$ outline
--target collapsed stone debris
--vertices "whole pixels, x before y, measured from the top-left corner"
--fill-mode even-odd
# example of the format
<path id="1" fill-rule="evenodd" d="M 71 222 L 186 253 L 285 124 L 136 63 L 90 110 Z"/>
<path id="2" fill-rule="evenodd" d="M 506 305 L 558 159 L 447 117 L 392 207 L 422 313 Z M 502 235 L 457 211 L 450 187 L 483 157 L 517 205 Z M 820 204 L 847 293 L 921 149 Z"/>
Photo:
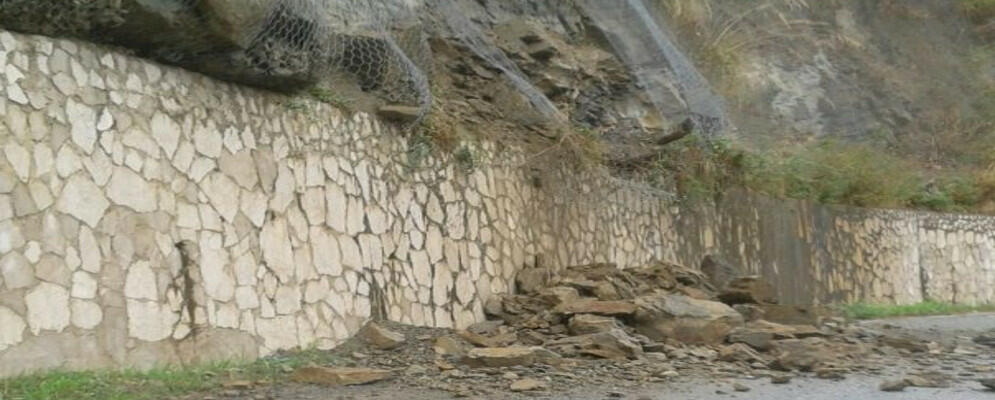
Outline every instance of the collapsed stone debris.
<path id="1" fill-rule="evenodd" d="M 518 294 L 492 296 L 485 307 L 488 319 L 461 330 L 418 328 L 383 322 L 370 324 L 352 341 L 335 350 L 353 360 L 342 368 L 306 369 L 297 375 L 301 381 L 325 385 L 354 384 L 395 378 L 405 384 L 450 391 L 458 396 L 563 391 L 579 384 L 637 385 L 678 379 L 685 375 L 727 375 L 731 391 L 747 391 L 751 388 L 737 380 L 766 378 L 771 384 L 786 384 L 798 376 L 829 380 L 843 380 L 853 373 L 879 374 L 891 358 L 936 356 L 951 349 L 942 344 L 894 332 L 880 332 L 852 324 L 818 307 L 797 307 L 777 304 L 776 294 L 757 276 L 732 277 L 722 288 L 715 288 L 705 276 L 695 270 L 667 263 L 655 263 L 625 270 L 610 263 L 572 267 L 559 271 L 536 268 L 527 269 L 518 274 Z M 880 391 L 901 391 L 908 387 L 945 387 L 958 377 L 924 369 L 897 379 L 883 379 Z M 765 314 L 779 318 L 771 322 Z"/>

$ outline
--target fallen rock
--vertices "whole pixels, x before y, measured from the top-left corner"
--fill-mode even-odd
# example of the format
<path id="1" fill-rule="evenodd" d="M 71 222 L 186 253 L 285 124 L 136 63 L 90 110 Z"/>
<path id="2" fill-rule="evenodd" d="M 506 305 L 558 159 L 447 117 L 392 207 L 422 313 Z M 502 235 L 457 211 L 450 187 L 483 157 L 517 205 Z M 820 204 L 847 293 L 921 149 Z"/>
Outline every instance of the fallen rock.
<path id="1" fill-rule="evenodd" d="M 517 380 L 510 384 L 510 390 L 514 392 L 534 391 L 546 388 L 546 384 L 544 382 L 534 379 L 528 378 Z"/>
<path id="2" fill-rule="evenodd" d="M 807 325 L 818 326 L 822 320 L 827 319 L 834 316 L 836 312 L 828 307 L 818 306 L 783 305 L 777 304 L 758 304 L 757 306 L 763 311 L 765 320 L 781 324 L 792 325 Z"/>
<path id="3" fill-rule="evenodd" d="M 450 336 L 441 336 L 434 341 L 433 348 L 437 354 L 445 356 L 464 356 L 472 347 L 463 341 Z"/>
<path id="4" fill-rule="evenodd" d="M 973 338 L 973 341 L 978 344 L 993 347 L 995 347 L 995 331 L 991 332 L 979 335 Z"/>
<path id="5" fill-rule="evenodd" d="M 403 123 L 410 123 L 418 120 L 422 114 L 422 110 L 418 107 L 398 105 L 390 105 L 381 107 L 377 111 L 377 115 L 384 119 L 391 121 Z"/>
<path id="6" fill-rule="evenodd" d="M 733 329 L 728 336 L 727 341 L 731 343 L 744 343 L 760 351 L 767 351 L 771 349 L 774 340 L 790 339 L 796 338 L 795 333 L 800 330 L 797 328 L 761 320 L 748 323 L 745 326 Z"/>
<path id="7" fill-rule="evenodd" d="M 990 378 L 988 379 L 980 379 L 979 382 L 980 383 L 991 391 L 995 391 L 995 378 Z"/>
<path id="8" fill-rule="evenodd" d="M 495 368 L 517 366 L 526 366 L 536 363 L 537 357 L 537 348 L 533 347 L 523 347 L 517 346 L 515 347 L 483 348 L 471 349 L 462 360 L 463 363 L 473 368 L 488 367 Z"/>
<path id="9" fill-rule="evenodd" d="M 930 373 L 925 373 L 906 376 L 904 380 L 908 386 L 924 388 L 944 388 L 949 387 L 952 380 L 952 378 L 945 374 L 937 372 Z"/>
<path id="10" fill-rule="evenodd" d="M 888 380 L 882 382 L 879 386 L 879 390 L 887 392 L 899 392 L 904 390 L 908 385 L 905 380 Z"/>
<path id="11" fill-rule="evenodd" d="M 718 298 L 722 302 L 730 305 L 741 304 L 777 304 L 777 297 L 774 288 L 768 283 L 758 276 L 747 276 L 733 279 L 727 283 L 723 290 L 719 293 Z"/>
<path id="12" fill-rule="evenodd" d="M 592 314 L 608 316 L 626 316 L 634 314 L 637 308 L 635 304 L 627 301 L 604 301 L 592 299 L 582 299 L 569 303 L 565 303 L 556 307 L 555 311 L 559 313 L 568 315 L 577 314 Z"/>
<path id="13" fill-rule="evenodd" d="M 770 379 L 772 384 L 787 384 L 791 382 L 792 378 L 792 376 L 788 375 L 773 375 Z"/>
<path id="14" fill-rule="evenodd" d="M 291 378 L 292 381 L 300 383 L 330 386 L 353 385 L 359 385 L 371 383 L 384 380 L 392 376 L 391 371 L 377 369 L 361 368 L 306 367 L 303 367 L 296 370 Z"/>
<path id="15" fill-rule="evenodd" d="M 477 334 L 484 335 L 491 335 L 495 334 L 500 327 L 504 325 L 504 321 L 498 320 L 490 320 L 476 323 L 468 327 L 467 331 Z"/>
<path id="16" fill-rule="evenodd" d="M 837 381 L 844 380 L 846 376 L 847 370 L 842 368 L 826 367 L 821 367 L 814 370 L 815 374 L 818 379 L 833 380 Z"/>
<path id="17" fill-rule="evenodd" d="M 764 319 L 764 310 L 756 305 L 752 304 L 737 304 L 732 307 L 743 316 L 746 322 L 752 322 L 758 320 Z"/>
<path id="18" fill-rule="evenodd" d="M 392 331 L 377 324 L 371 322 L 361 329 L 358 335 L 362 340 L 372 347 L 382 350 L 388 350 L 396 348 L 404 344 L 406 338 L 402 334 Z"/>
<path id="19" fill-rule="evenodd" d="M 829 364 L 836 360 L 836 355 L 832 353 L 829 347 L 824 340 L 813 338 L 807 339 L 797 339 L 781 340 L 774 343 L 774 350 L 777 355 L 776 359 L 769 364 L 772 369 L 783 371 L 796 371 L 811 372 L 816 368 L 823 365 Z"/>
<path id="20" fill-rule="evenodd" d="M 519 291 L 520 292 L 526 294 L 537 294 L 543 289 L 549 286 L 549 282 L 553 275 L 553 271 L 547 268 L 526 268 L 519 271 L 515 278 L 515 282 Z"/>
<path id="21" fill-rule="evenodd" d="M 642 346 L 633 338 L 620 329 L 615 328 L 605 332 L 570 337 L 548 343 L 549 347 L 559 350 L 565 355 L 583 354 L 608 359 L 635 359 L 643 354 Z"/>
<path id="22" fill-rule="evenodd" d="M 748 392 L 752 389 L 751 388 L 743 384 L 737 382 L 733 384 L 733 387 L 735 391 L 740 392 Z"/>
<path id="23" fill-rule="evenodd" d="M 513 344 L 518 341 L 517 335 L 513 332 L 509 332 L 491 337 L 467 331 L 459 331 L 457 333 L 461 338 L 474 345 L 480 347 L 505 347 Z"/>
<path id="24" fill-rule="evenodd" d="M 730 307 L 722 303 L 691 298 L 686 296 L 666 294 L 657 294 L 639 297 L 635 301 L 637 309 L 634 316 L 635 327 L 638 332 L 654 340 L 662 341 L 668 338 L 691 344 L 714 344 L 723 342 L 732 329 L 743 324 L 743 317 Z"/>
<path id="25" fill-rule="evenodd" d="M 580 295 L 576 288 L 561 286 L 544 289 L 539 293 L 539 297 L 554 307 L 562 304 L 574 302 L 580 298 Z"/>
<path id="26" fill-rule="evenodd" d="M 918 339 L 906 336 L 898 336 L 891 335 L 887 336 L 883 336 L 879 338 L 879 343 L 894 348 L 906 350 L 913 352 L 925 352 L 929 351 L 929 347 L 927 343 Z"/>
<path id="27" fill-rule="evenodd" d="M 568 323 L 568 327 L 571 334 L 576 335 L 583 335 L 610 331 L 622 326 L 615 318 L 588 314 L 579 314 L 573 316 Z"/>
<path id="28" fill-rule="evenodd" d="M 731 345 L 726 346 L 719 350 L 718 360 L 729 362 L 738 362 L 736 361 L 748 362 L 763 361 L 762 357 L 748 345 L 740 343 L 736 343 Z"/>
<path id="29" fill-rule="evenodd" d="M 726 262 L 717 256 L 713 255 L 706 255 L 703 259 L 700 265 L 700 269 L 707 278 L 710 284 L 715 288 L 720 288 L 725 287 L 727 283 L 740 274 L 740 269 Z"/>

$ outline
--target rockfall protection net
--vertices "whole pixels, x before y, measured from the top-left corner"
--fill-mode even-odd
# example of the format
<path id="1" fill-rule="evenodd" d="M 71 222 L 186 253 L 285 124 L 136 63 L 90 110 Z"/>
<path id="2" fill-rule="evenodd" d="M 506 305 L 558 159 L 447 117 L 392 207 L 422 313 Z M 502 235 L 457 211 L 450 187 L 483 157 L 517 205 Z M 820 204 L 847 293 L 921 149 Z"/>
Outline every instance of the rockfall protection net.
<path id="1" fill-rule="evenodd" d="M 350 0 L 0 0 L 0 27 L 55 36 L 71 36 L 129 46 L 160 60 L 197 70 L 226 79 L 274 89 L 300 89 L 323 80 L 355 83 L 362 92 L 373 94 L 388 103 L 419 107 L 418 117 L 424 116 L 431 107 L 431 93 L 428 79 L 431 51 L 416 14 L 402 1 Z M 240 19 L 204 18 L 219 7 Z"/>
<path id="2" fill-rule="evenodd" d="M 665 26 L 661 26 L 651 13 L 643 0 L 577 0 L 590 17 L 607 35 L 617 54 L 626 64 L 658 109 L 666 107 L 666 97 L 662 95 L 667 92 L 669 82 L 675 84 L 690 116 L 702 133 L 708 136 L 714 136 L 731 128 L 722 98 L 715 93 L 708 82 L 678 47 Z"/>
<path id="3" fill-rule="evenodd" d="M 565 122 L 566 118 L 547 96 L 534 86 L 529 79 L 505 53 L 488 39 L 484 33 L 470 20 L 470 16 L 485 12 L 477 2 L 442 1 L 433 5 L 437 12 L 441 15 L 451 32 L 468 48 L 492 67 L 500 71 L 514 88 L 526 98 L 535 110 L 545 117 L 557 122 Z"/>
<path id="4" fill-rule="evenodd" d="M 299 73 L 348 75 L 363 92 L 375 93 L 389 102 L 420 106 L 420 116 L 425 116 L 431 105 L 431 94 L 428 76 L 431 60 L 431 51 L 423 30 L 418 27 L 417 16 L 410 10 L 393 2 L 383 2 L 372 0 L 283 0 L 276 4 L 256 31 L 246 53 L 248 61 L 253 67 L 269 74 L 282 75 Z"/>

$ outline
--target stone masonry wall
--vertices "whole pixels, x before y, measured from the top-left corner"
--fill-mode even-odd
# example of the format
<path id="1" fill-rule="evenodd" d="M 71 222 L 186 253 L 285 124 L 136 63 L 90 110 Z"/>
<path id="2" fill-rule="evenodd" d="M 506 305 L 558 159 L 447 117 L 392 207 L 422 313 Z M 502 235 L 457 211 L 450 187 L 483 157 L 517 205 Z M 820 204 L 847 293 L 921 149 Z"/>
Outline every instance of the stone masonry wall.
<path id="1" fill-rule="evenodd" d="M 769 277 L 790 302 L 849 300 L 913 302 L 927 294 L 941 300 L 992 303 L 994 239 L 989 218 L 849 210 L 780 201 L 743 193 L 714 204 L 678 205 L 650 192 L 602 178 L 547 174 L 538 180 L 524 167 L 524 155 L 492 144 L 480 144 L 475 168 L 409 145 L 403 133 L 364 114 L 346 115 L 330 107 L 227 84 L 87 44 L 0 32 L 0 281 L 0 377 L 45 368 L 137 367 L 263 356 L 279 350 L 311 346 L 329 349 L 352 335 L 370 318 L 379 317 L 419 325 L 460 328 L 481 320 L 483 304 L 492 294 L 513 292 L 516 271 L 531 264 L 556 267 L 610 261 L 626 267 L 660 259 L 696 266 L 705 254 L 717 254 Z"/>

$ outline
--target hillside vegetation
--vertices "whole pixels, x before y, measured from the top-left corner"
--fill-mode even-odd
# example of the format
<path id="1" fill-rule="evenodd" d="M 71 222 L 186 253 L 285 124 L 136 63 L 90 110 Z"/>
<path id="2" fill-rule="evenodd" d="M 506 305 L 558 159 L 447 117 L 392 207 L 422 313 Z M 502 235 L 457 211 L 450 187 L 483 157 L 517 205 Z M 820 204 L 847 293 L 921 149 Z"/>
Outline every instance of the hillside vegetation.
<path id="1" fill-rule="evenodd" d="M 663 16 L 697 65 L 726 99 L 740 131 L 736 137 L 703 147 L 687 140 L 665 151 L 657 162 L 642 172 L 654 181 L 676 185 L 685 198 L 718 193 L 731 183 L 777 196 L 864 207 L 903 208 L 995 214 L 995 41 L 995 0 L 958 0 L 953 8 L 948 1 L 897 2 L 892 1 L 817 2 L 801 0 L 774 0 L 751 2 L 724 0 L 660 0 Z"/>

